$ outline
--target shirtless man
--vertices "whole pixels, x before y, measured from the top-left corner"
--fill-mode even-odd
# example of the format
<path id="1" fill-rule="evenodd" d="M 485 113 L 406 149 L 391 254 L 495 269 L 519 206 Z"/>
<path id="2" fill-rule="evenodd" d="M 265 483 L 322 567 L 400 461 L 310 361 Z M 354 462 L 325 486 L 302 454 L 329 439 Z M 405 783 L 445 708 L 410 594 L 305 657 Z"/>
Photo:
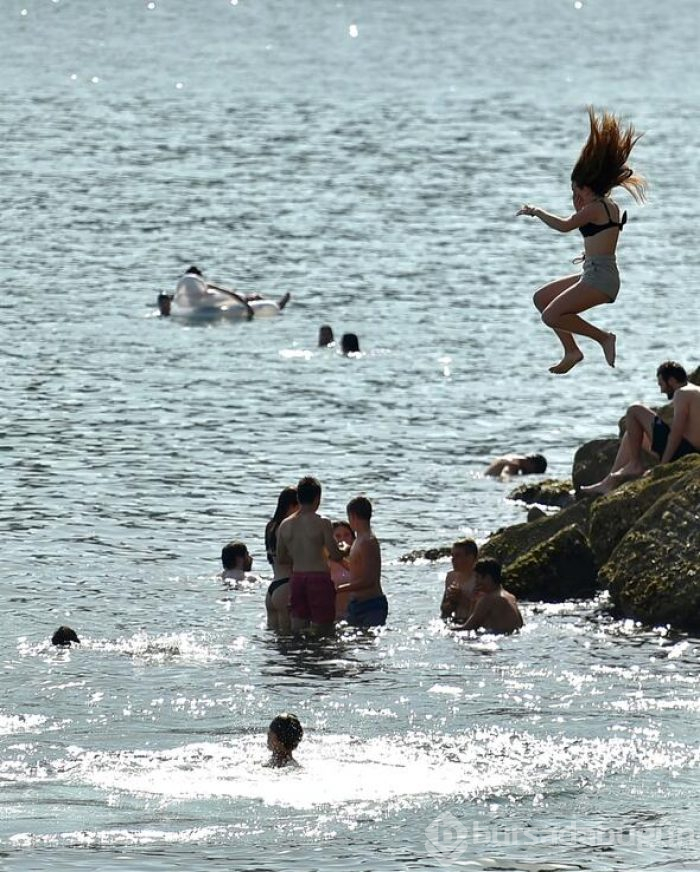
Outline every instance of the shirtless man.
<path id="1" fill-rule="evenodd" d="M 547 462 L 545 457 L 541 454 L 524 455 L 510 454 L 495 459 L 485 471 L 483 475 L 492 476 L 498 476 L 502 477 L 516 475 L 536 474 L 545 473 L 547 466 Z"/>
<path id="2" fill-rule="evenodd" d="M 243 581 L 252 568 L 252 559 L 245 544 L 239 541 L 233 541 L 224 546 L 221 553 L 221 557 L 223 569 L 219 576 L 222 581 Z"/>
<path id="3" fill-rule="evenodd" d="M 351 594 L 347 615 L 348 622 L 351 626 L 368 627 L 385 625 L 388 613 L 388 603 L 381 587 L 381 557 L 380 546 L 371 528 L 372 506 L 367 497 L 359 496 L 351 500 L 347 506 L 348 521 L 356 537 L 351 547 L 348 559 L 350 575 L 350 582 L 338 586 L 338 593 L 346 592 Z"/>
<path id="4" fill-rule="evenodd" d="M 452 547 L 452 562 L 453 570 L 447 573 L 445 580 L 445 588 L 440 608 L 442 619 L 452 618 L 461 623 L 467 620 L 473 609 L 476 600 L 475 581 L 473 571 L 478 555 L 478 548 L 475 542 L 469 538 L 455 542 Z"/>
<path id="5" fill-rule="evenodd" d="M 317 514 L 320 503 L 322 490 L 319 481 L 310 476 L 301 479 L 297 486 L 298 511 L 281 522 L 277 530 L 276 558 L 278 563 L 291 566 L 290 593 L 291 628 L 294 633 L 309 629 L 317 635 L 327 635 L 333 631 L 335 616 L 335 588 L 329 573 L 328 559 L 339 561 L 344 557 L 334 537 L 330 520 Z"/>
<path id="6" fill-rule="evenodd" d="M 641 461 L 642 447 L 659 457 L 662 464 L 672 462 L 686 455 L 700 452 L 700 388 L 688 382 L 687 373 L 680 363 L 667 360 L 657 368 L 657 381 L 659 388 L 673 403 L 673 421 L 670 427 L 652 410 L 640 404 L 635 404 L 629 407 L 626 414 L 626 430 L 609 474 L 598 483 L 580 488 L 583 494 L 605 494 L 624 481 L 644 475 L 645 468 Z"/>
<path id="7" fill-rule="evenodd" d="M 499 562 L 491 558 L 478 560 L 474 568 L 477 589 L 481 594 L 471 615 L 465 623 L 456 627 L 457 630 L 474 630 L 482 628 L 491 633 L 509 633 L 522 627 L 523 621 L 515 597 L 501 586 L 501 567 Z"/>

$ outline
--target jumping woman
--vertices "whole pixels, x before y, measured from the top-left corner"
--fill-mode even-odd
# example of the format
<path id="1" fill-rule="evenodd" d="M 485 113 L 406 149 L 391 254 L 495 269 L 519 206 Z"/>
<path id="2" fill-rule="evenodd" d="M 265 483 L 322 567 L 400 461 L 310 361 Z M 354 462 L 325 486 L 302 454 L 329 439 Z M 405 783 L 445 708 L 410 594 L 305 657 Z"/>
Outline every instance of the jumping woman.
<path id="1" fill-rule="evenodd" d="M 618 118 L 606 111 L 599 117 L 589 106 L 590 133 L 571 175 L 571 186 L 575 211 L 569 218 L 562 218 L 531 205 L 523 205 L 517 214 L 537 218 L 553 229 L 564 233 L 578 228 L 584 238 L 583 272 L 553 281 L 537 290 L 533 298 L 545 324 L 554 330 L 563 347 L 563 359 L 548 370 L 556 375 L 566 373 L 584 358 L 573 334 L 590 338 L 599 343 L 610 367 L 615 366 L 616 338 L 614 333 L 603 331 L 581 318 L 580 313 L 601 304 L 614 302 L 619 290 L 620 282 L 615 255 L 619 235 L 628 217 L 609 196 L 613 188 L 623 186 L 640 204 L 645 199 L 646 181 L 626 164 L 639 136 L 631 124 L 623 129 Z"/>

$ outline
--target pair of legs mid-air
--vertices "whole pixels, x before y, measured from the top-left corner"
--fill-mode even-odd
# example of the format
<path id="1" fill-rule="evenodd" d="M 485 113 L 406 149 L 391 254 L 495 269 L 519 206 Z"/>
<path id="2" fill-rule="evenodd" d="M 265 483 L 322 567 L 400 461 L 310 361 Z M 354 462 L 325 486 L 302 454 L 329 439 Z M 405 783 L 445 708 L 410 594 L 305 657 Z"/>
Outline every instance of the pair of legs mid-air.
<path id="1" fill-rule="evenodd" d="M 601 304 L 611 302 L 611 297 L 582 281 L 580 275 L 572 275 L 550 283 L 537 290 L 533 298 L 535 305 L 542 315 L 542 321 L 555 332 L 564 349 L 564 355 L 561 361 L 548 370 L 555 374 L 565 374 L 583 359 L 583 355 L 575 339 L 574 334 L 587 337 L 601 345 L 606 361 L 613 368 L 615 364 L 616 344 L 615 334 L 601 330 L 580 317 L 580 313 Z"/>

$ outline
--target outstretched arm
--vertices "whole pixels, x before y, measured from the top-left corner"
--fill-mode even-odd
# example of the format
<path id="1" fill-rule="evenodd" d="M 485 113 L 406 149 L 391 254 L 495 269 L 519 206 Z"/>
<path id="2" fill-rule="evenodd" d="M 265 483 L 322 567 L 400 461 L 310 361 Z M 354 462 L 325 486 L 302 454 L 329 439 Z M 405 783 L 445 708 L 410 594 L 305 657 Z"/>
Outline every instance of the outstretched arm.
<path id="1" fill-rule="evenodd" d="M 563 233 L 572 231 L 587 223 L 591 222 L 594 217 L 597 217 L 598 209 L 598 203 L 592 203 L 575 212 L 567 218 L 562 218 L 537 207 L 528 205 L 523 205 L 516 214 L 516 216 L 523 215 L 537 218 L 551 228 Z"/>
<path id="2" fill-rule="evenodd" d="M 487 597 L 482 597 L 477 603 L 470 616 L 464 624 L 453 627 L 456 630 L 475 630 L 482 626 L 488 614 L 490 607 L 487 601 Z"/>

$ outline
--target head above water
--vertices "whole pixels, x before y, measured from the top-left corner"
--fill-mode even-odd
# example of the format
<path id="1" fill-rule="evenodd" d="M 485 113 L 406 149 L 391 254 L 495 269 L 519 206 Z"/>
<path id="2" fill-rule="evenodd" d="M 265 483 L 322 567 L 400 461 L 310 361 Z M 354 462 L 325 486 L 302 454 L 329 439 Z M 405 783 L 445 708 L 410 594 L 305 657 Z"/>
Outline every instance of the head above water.
<path id="1" fill-rule="evenodd" d="M 452 546 L 452 553 L 451 553 L 453 568 L 458 571 L 470 571 L 474 566 L 478 557 L 478 547 L 475 541 L 471 539 L 462 539 L 454 542 Z"/>
<path id="2" fill-rule="evenodd" d="M 688 382 L 688 377 L 685 369 L 679 362 L 668 360 L 659 365 L 657 372 L 657 382 L 661 391 L 665 393 L 668 399 L 672 399 L 677 389 L 685 386 Z"/>
<path id="3" fill-rule="evenodd" d="M 166 293 L 159 293 L 157 299 L 160 316 L 169 316 L 171 313 L 171 308 L 173 297 Z"/>
<path id="4" fill-rule="evenodd" d="M 73 643 L 81 644 L 80 640 L 74 630 L 67 626 L 60 626 L 54 633 L 51 640 L 52 645 L 63 647 L 70 647 L 72 642 Z"/>
<path id="5" fill-rule="evenodd" d="M 370 500 L 364 496 L 357 496 L 349 501 L 346 507 L 347 516 L 351 520 L 358 519 L 369 524 L 372 516 L 372 506 Z"/>
<path id="6" fill-rule="evenodd" d="M 305 507 L 317 507 L 320 502 L 322 491 L 321 483 L 315 478 L 311 476 L 305 476 L 298 481 L 297 488 L 297 496 L 299 505 Z"/>
<path id="7" fill-rule="evenodd" d="M 501 564 L 496 560 L 492 558 L 484 558 L 477 561 L 474 567 L 474 572 L 480 585 L 485 582 L 488 587 L 496 587 L 501 585 L 502 581 L 502 573 Z"/>
<path id="8" fill-rule="evenodd" d="M 196 275 L 203 278 L 203 272 L 196 266 L 192 265 L 185 271 L 185 275 L 190 274 Z"/>
<path id="9" fill-rule="evenodd" d="M 246 545 L 240 541 L 232 541 L 223 547 L 221 554 L 222 565 L 225 570 L 231 570 L 240 569 L 247 572 L 252 568 L 252 558 L 249 553 Z"/>
<path id="10" fill-rule="evenodd" d="M 318 341 L 318 347 L 326 347 L 334 342 L 334 336 L 333 331 L 330 325 L 322 325 L 319 330 Z"/>
<path id="11" fill-rule="evenodd" d="M 268 736 L 271 736 L 278 741 L 286 752 L 290 753 L 297 748 L 303 736 L 303 729 L 296 715 L 292 713 L 285 713 L 277 716 L 270 722 Z M 267 745 L 271 745 L 270 740 Z"/>
<path id="12" fill-rule="evenodd" d="M 340 520 L 332 523 L 334 537 L 337 542 L 342 542 L 351 547 L 355 539 L 355 534 L 348 522 Z"/>
<path id="13" fill-rule="evenodd" d="M 540 474 L 545 472 L 547 468 L 547 459 L 541 454 L 532 454 L 524 457 L 520 466 L 522 474 Z"/>
<path id="14" fill-rule="evenodd" d="M 598 116 L 590 105 L 588 111 L 590 128 L 589 135 L 571 174 L 571 180 L 575 197 L 578 189 L 585 196 L 587 188 L 597 197 L 607 196 L 616 186 L 623 186 L 639 203 L 644 201 L 647 187 L 645 179 L 636 173 L 628 166 L 627 162 L 634 146 L 641 136 L 631 124 L 623 128 L 619 118 L 606 111 Z"/>
<path id="15" fill-rule="evenodd" d="M 343 354 L 346 355 L 360 352 L 359 340 L 356 334 L 352 333 L 345 333 L 341 339 L 341 349 Z"/>

